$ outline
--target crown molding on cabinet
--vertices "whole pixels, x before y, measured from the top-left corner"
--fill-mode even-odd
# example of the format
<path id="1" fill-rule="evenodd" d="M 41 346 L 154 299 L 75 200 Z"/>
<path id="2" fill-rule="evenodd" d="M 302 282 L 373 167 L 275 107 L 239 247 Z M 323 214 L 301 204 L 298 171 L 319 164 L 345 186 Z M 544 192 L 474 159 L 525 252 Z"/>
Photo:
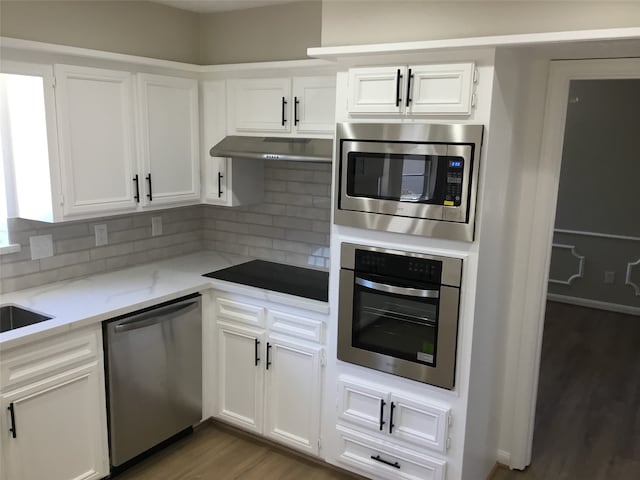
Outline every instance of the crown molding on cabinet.
<path id="1" fill-rule="evenodd" d="M 602 29 L 554 32 L 501 35 L 435 40 L 389 43 L 308 48 L 307 53 L 309 57 L 336 61 L 348 57 L 387 54 L 405 54 L 426 53 L 441 50 L 527 46 L 540 46 L 552 44 L 578 42 L 640 39 L 640 28 L 630 27 L 626 28 Z"/>
<path id="2" fill-rule="evenodd" d="M 214 65 L 200 65 L 111 52 L 35 41 L 4 37 L 0 37 L 0 48 L 54 55 L 61 55 L 115 62 L 182 71 L 191 73 L 218 74 L 241 72 L 263 71 L 267 69 L 273 70 L 318 69 L 335 68 L 334 64 L 328 60 L 309 59 L 267 62 L 262 62 Z"/>

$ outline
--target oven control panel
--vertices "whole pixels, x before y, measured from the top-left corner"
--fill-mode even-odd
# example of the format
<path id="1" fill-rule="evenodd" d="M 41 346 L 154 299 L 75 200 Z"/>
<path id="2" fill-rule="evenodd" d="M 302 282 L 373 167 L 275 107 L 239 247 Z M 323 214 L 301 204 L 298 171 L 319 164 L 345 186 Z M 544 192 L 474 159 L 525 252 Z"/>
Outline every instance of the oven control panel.
<path id="1" fill-rule="evenodd" d="M 359 272 L 379 275 L 390 276 L 407 280 L 411 280 L 429 283 L 440 283 L 442 271 L 442 262 L 437 260 L 385 253 L 373 251 L 359 250 L 355 250 L 355 270 Z"/>

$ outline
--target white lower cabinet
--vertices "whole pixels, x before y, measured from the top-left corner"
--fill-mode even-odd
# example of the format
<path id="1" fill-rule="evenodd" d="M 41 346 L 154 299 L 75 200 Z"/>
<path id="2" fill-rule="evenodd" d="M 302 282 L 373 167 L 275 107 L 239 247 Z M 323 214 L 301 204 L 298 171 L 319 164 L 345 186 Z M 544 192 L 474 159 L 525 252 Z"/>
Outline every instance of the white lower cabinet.
<path id="1" fill-rule="evenodd" d="M 360 380 L 344 375 L 339 378 L 339 393 L 338 414 L 340 420 L 366 429 L 383 439 L 392 439 L 406 442 L 411 447 L 427 448 L 442 453 L 446 452 L 448 445 L 448 427 L 451 420 L 450 408 L 439 404 L 418 399 L 402 392 L 391 391 L 385 386 Z"/>
<path id="2" fill-rule="evenodd" d="M 220 419 L 312 455 L 318 455 L 319 449 L 323 346 L 308 340 L 318 331 L 317 319 L 307 318 L 304 311 L 280 313 L 239 296 L 215 295 L 214 305 L 218 340 L 217 365 L 217 403 L 216 414 Z M 286 331 L 293 335 L 282 334 L 278 330 L 282 324 L 286 318 Z M 267 317 L 273 329 L 265 325 Z"/>
<path id="3" fill-rule="evenodd" d="M 108 462 L 104 376 L 101 347 L 91 351 L 96 346 L 100 345 L 100 329 L 98 325 L 90 334 L 72 334 L 56 340 L 49 340 L 10 351 L 3 360 L 6 367 L 3 371 L 0 400 L 2 434 L 0 441 L 2 456 L 2 469 L 0 477 L 15 480 L 89 480 L 102 478 L 109 473 Z M 67 368 L 58 368 L 65 363 Z M 92 357 L 88 363 L 87 357 Z"/>
<path id="4" fill-rule="evenodd" d="M 340 440 L 338 461 L 346 466 L 353 466 L 360 472 L 365 472 L 373 478 L 388 480 L 396 479 L 409 480 L 444 480 L 446 472 L 446 461 L 416 452 L 411 450 L 393 446 L 387 443 L 375 440 L 368 436 L 341 426 L 337 426 Z"/>

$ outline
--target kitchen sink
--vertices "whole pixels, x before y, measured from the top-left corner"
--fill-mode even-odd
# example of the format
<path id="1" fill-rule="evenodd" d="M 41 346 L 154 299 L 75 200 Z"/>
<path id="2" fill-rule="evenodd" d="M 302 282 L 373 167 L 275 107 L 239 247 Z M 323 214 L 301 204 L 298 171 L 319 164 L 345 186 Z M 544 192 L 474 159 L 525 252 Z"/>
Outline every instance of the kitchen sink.
<path id="1" fill-rule="evenodd" d="M 0 333 L 41 322 L 52 318 L 52 317 L 26 309 L 16 305 L 4 305 L 0 307 Z"/>

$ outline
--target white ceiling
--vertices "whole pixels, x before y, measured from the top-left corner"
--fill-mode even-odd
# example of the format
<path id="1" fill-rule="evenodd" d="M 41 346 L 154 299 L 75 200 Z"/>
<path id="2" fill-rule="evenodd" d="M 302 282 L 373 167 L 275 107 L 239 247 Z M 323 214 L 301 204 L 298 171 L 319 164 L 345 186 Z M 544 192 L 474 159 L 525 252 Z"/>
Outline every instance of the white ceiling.
<path id="1" fill-rule="evenodd" d="M 224 11 L 237 10 L 263 6 L 288 3 L 296 0 L 150 0 L 156 3 L 159 3 L 186 10 L 202 13 L 208 13 Z"/>

